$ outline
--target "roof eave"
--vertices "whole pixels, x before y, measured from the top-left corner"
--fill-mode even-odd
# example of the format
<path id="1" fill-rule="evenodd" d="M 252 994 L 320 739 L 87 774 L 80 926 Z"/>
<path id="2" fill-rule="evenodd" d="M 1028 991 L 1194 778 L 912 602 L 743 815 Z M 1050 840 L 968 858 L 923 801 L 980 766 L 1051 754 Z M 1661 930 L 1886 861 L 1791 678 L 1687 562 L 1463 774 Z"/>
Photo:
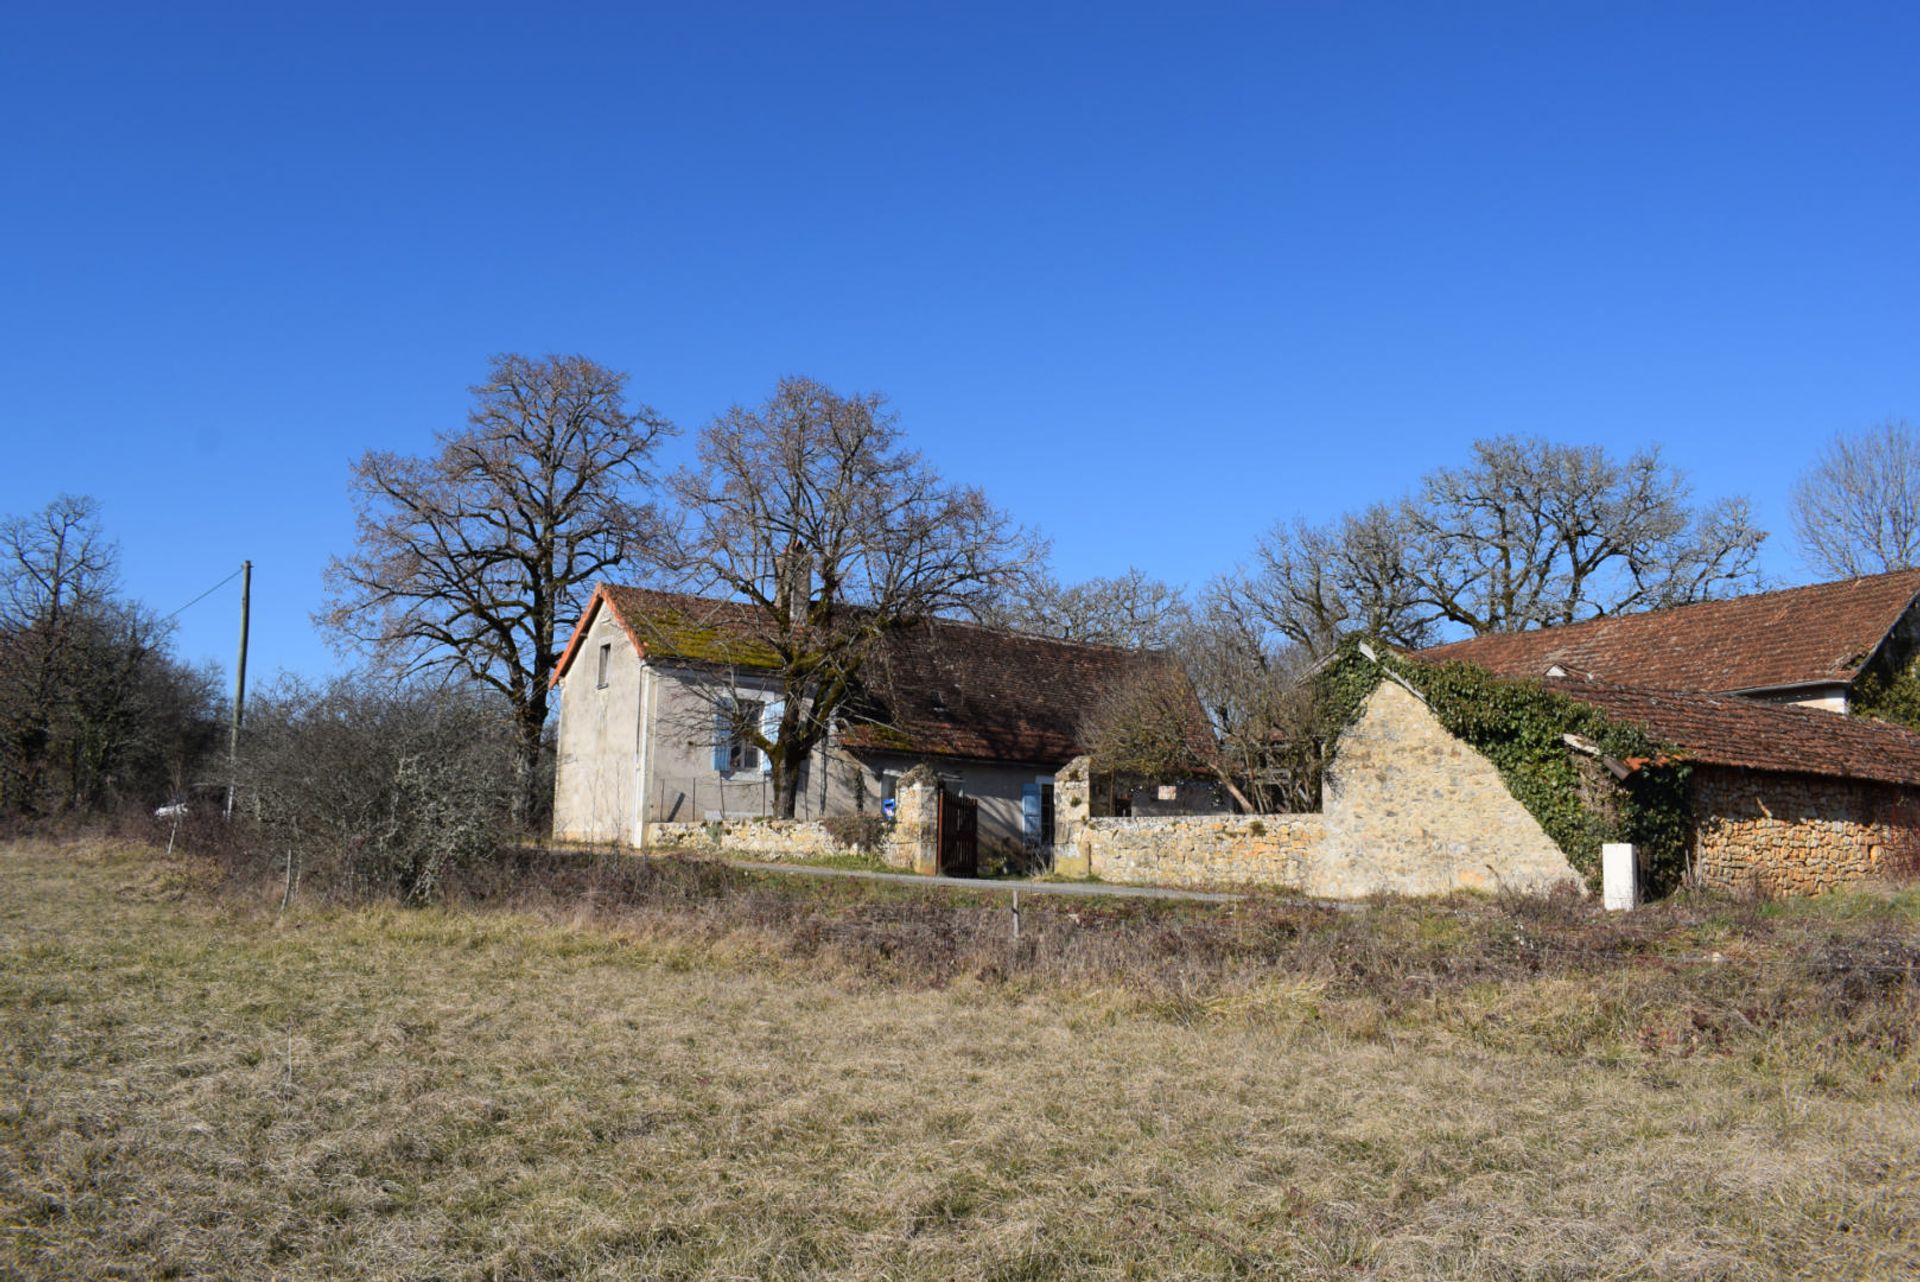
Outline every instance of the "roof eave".
<path id="1" fill-rule="evenodd" d="M 571 666 L 575 656 L 590 629 L 594 615 L 603 603 L 609 609 L 643 662 L 648 658 L 648 650 L 622 615 L 608 590 L 608 585 L 603 583 L 596 586 L 549 678 L 549 689 L 557 688 Z"/>
<path id="2" fill-rule="evenodd" d="M 1868 670 L 1888 647 L 1901 624 L 1913 611 L 1920 602 L 1920 591 L 1908 597 L 1907 602 L 1896 615 L 1876 642 L 1846 680 L 1848 685 L 1862 673 Z"/>
<path id="3" fill-rule="evenodd" d="M 1709 692 L 1734 696 L 1749 697 L 1772 693 L 1786 693 L 1795 691 L 1837 688 L 1844 691 L 1851 685 L 1853 677 L 1834 677 L 1764 685 Z"/>

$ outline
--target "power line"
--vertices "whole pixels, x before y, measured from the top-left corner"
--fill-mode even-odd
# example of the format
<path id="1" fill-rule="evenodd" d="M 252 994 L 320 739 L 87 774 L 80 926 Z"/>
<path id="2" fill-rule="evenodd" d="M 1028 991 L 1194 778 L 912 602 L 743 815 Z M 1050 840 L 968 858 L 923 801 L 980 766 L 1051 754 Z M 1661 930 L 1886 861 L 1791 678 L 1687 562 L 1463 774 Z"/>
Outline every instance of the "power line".
<path id="1" fill-rule="evenodd" d="M 170 621 L 178 615 L 203 600 L 241 575 L 245 569 L 244 565 L 215 584 L 176 610 L 162 617 L 160 622 Z"/>

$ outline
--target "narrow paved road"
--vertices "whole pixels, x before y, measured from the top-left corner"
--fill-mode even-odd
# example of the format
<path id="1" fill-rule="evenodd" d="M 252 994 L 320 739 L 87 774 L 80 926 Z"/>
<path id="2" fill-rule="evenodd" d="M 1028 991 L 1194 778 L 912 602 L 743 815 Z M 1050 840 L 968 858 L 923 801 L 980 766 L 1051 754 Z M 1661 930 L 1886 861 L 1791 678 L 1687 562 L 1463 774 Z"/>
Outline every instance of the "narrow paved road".
<path id="1" fill-rule="evenodd" d="M 807 876 L 841 877 L 899 883 L 916 887 L 943 886 L 986 891 L 1024 891 L 1030 894 L 1125 897 L 1213 902 L 1235 902 L 1244 897 L 1235 894 L 1106 884 L 1094 882 L 1055 882 L 1002 878 L 962 878 L 809 866 L 803 864 L 733 860 L 724 860 L 731 866 L 752 871 Z"/>

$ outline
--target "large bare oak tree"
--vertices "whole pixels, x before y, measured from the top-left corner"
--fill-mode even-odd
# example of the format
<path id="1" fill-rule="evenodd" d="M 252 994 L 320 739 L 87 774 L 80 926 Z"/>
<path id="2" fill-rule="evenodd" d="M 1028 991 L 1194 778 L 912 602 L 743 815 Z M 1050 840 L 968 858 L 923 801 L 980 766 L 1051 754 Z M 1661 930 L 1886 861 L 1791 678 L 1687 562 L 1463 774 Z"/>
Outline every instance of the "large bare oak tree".
<path id="1" fill-rule="evenodd" d="M 1180 589 L 1148 575 L 1137 567 L 1129 567 L 1122 575 L 1098 577 L 1066 585 L 1042 569 L 1001 599 L 982 609 L 978 616 L 983 623 L 1068 641 L 1161 650 L 1173 643 L 1190 620 L 1190 609 Z"/>
<path id="2" fill-rule="evenodd" d="M 897 420 L 878 394 L 844 395 L 808 378 L 789 377 L 762 406 L 732 408 L 707 426 L 698 439 L 698 465 L 676 473 L 667 484 L 681 512 L 669 559 L 691 589 L 750 605 L 757 648 L 773 656 L 778 717 L 739 716 L 728 730 L 758 748 L 770 762 L 777 816 L 793 817 L 803 764 L 852 704 L 860 677 L 877 643 L 890 632 L 942 614 L 968 613 L 1001 592 L 1030 563 L 1030 540 L 975 487 L 951 484 L 906 444 Z M 709 695 L 717 704 L 731 698 L 730 673 L 718 674 Z"/>
<path id="3" fill-rule="evenodd" d="M 1467 465 L 1431 471 L 1413 494 L 1321 528 L 1283 524 L 1269 534 L 1242 589 L 1280 635 L 1323 655 L 1343 633 L 1364 629 L 1406 646 L 1426 645 L 1441 628 L 1481 635 L 1563 624 L 1591 617 L 1683 604 L 1756 586 L 1756 557 L 1765 535 L 1754 527 L 1743 498 L 1695 507 L 1687 480 L 1652 448 L 1618 460 L 1599 447 L 1563 445 L 1536 438 L 1501 437 L 1476 442 Z"/>
<path id="4" fill-rule="evenodd" d="M 341 640 L 409 670 L 450 669 L 501 693 L 509 705 L 517 736 L 519 781 L 516 815 L 524 820 L 539 810 L 534 792 L 542 732 L 549 712 L 549 677 L 562 645 L 560 630 L 572 623 L 597 578 L 643 553 L 659 524 L 647 495 L 652 457 L 672 425 L 649 407 L 627 405 L 627 375 L 576 355 L 537 359 L 511 354 L 494 358 L 488 380 L 473 388 L 474 405 L 464 429 L 439 433 L 439 451 L 428 458 L 372 451 L 355 463 L 350 484 L 357 510 L 357 547 L 352 555 L 332 560 L 327 572 L 328 600 L 318 619 Z"/>

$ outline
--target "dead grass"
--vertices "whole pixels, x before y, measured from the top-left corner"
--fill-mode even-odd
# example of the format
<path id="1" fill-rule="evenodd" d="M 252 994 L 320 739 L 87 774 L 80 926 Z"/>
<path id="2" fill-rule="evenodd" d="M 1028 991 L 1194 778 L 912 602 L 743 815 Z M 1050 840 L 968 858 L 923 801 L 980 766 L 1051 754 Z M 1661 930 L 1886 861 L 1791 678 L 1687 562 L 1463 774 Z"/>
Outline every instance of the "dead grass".
<path id="1" fill-rule="evenodd" d="M 534 857 L 466 882 L 452 907 L 301 905 L 275 926 L 278 887 L 160 860 L 144 849 L 40 843 L 0 851 L 0 1271 L 22 1277 L 541 1278 L 1345 1278 L 1910 1278 L 1920 1271 L 1915 955 L 1920 903 L 1884 896 L 1793 907 L 1698 901 L 1608 922 L 1578 902 L 1403 904 L 1351 915 L 1258 902 L 1227 909 L 1059 901 L 1027 910 L 1018 946 L 1002 899 L 958 902 L 831 879 L 776 882 L 716 867 Z"/>

